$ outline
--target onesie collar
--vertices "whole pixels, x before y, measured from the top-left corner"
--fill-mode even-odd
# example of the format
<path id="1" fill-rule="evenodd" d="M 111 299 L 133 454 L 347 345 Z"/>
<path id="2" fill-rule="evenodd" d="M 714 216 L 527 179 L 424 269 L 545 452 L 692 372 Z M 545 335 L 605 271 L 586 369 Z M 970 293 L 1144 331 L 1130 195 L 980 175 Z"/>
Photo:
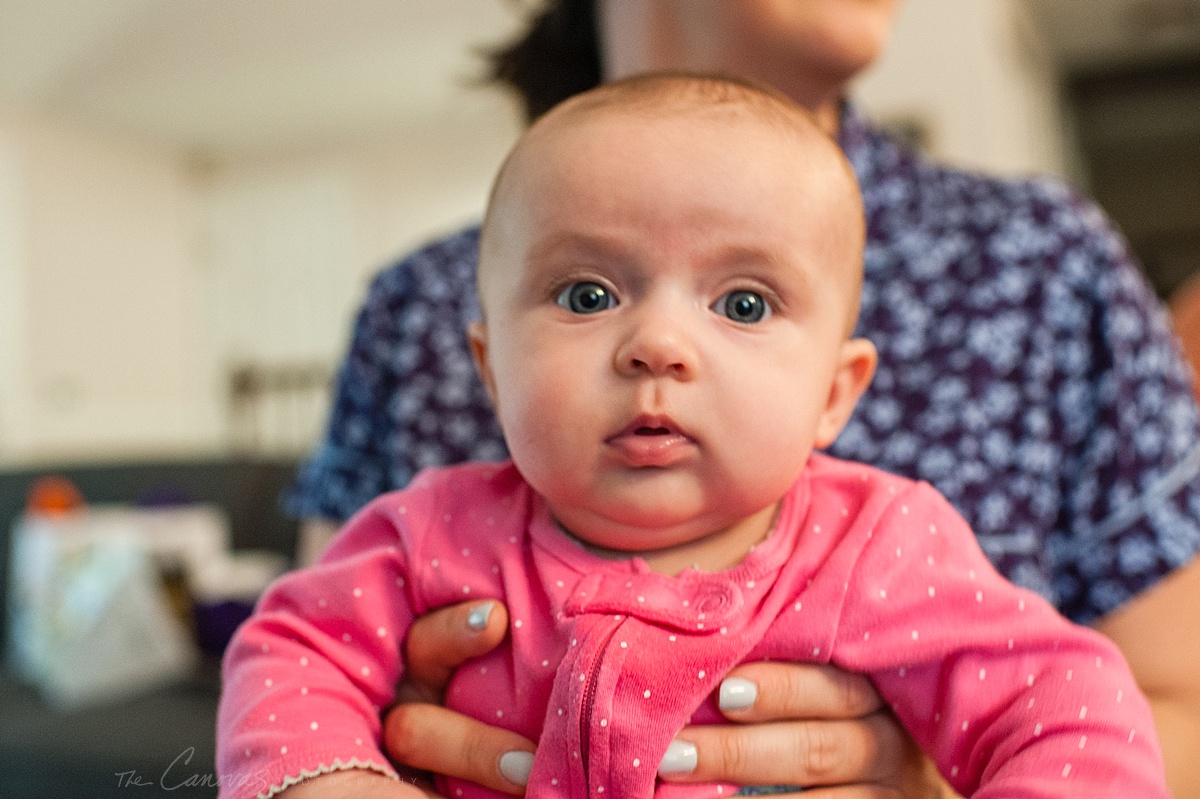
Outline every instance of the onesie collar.
<path id="1" fill-rule="evenodd" d="M 685 632 L 718 632 L 738 616 L 745 604 L 766 591 L 793 550 L 810 505 L 810 477 L 807 467 L 782 500 L 773 531 L 737 565 L 725 571 L 711 573 L 688 569 L 674 577 L 652 572 L 641 557 L 613 561 L 595 555 L 560 530 L 552 519 L 543 500 L 536 496 L 528 530 L 533 545 L 581 576 L 562 608 L 567 616 L 589 613 L 625 614 Z"/>

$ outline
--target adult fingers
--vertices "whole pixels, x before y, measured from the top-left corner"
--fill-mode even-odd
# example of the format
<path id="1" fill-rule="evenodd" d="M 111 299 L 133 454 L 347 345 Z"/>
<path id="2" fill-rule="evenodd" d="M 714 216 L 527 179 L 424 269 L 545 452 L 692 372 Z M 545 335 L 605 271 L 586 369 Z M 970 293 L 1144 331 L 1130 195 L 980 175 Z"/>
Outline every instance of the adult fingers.
<path id="1" fill-rule="evenodd" d="M 727 781 L 746 785 L 794 785 L 807 787 L 817 785 L 897 784 L 905 760 L 908 737 L 890 714 L 879 712 L 861 719 L 773 722 L 731 726 L 700 726 L 684 728 L 673 742 L 659 771 L 666 780 L 685 782 Z"/>
<path id="2" fill-rule="evenodd" d="M 384 738 L 385 748 L 393 760 L 407 767 L 470 781 L 498 791 L 513 794 L 523 794 L 535 748 L 532 742 L 511 731 L 487 725 L 469 717 L 436 705 L 414 703 L 397 705 L 390 710 L 384 720 Z"/>
<path id="3" fill-rule="evenodd" d="M 455 669 L 465 661 L 490 651 L 505 637 L 508 621 L 507 610 L 496 600 L 476 600 L 435 610 L 415 621 L 405 640 L 406 679 L 397 687 L 396 703 L 384 717 L 384 746 L 406 781 L 433 797 L 431 772 L 473 781 L 504 792 L 522 794 L 533 747 L 527 740 L 506 730 L 491 727 L 438 706 L 443 691 Z"/>
<path id="4" fill-rule="evenodd" d="M 405 656 L 407 685 L 401 691 L 400 701 L 421 701 L 440 702 L 440 695 L 455 669 L 465 661 L 488 652 L 502 641 L 507 631 L 508 615 L 503 604 L 495 600 L 475 600 L 441 608 L 416 619 L 405 640 Z"/>
<path id="5" fill-rule="evenodd" d="M 870 680 L 864 676 L 821 664 L 779 663 L 752 663 L 737 667 L 723 681 L 718 693 L 719 706 L 728 719 L 741 722 L 752 722 L 825 719 L 829 720 L 861 718 L 883 708 L 883 702 Z"/>

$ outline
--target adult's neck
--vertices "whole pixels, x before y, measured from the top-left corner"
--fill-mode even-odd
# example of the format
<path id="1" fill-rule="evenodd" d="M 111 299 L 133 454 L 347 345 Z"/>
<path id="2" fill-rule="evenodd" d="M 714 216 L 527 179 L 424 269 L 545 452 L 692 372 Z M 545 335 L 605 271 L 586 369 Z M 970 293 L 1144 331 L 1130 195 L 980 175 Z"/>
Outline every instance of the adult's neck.
<path id="1" fill-rule="evenodd" d="M 745 42 L 730 38 L 730 30 L 716 10 L 726 0 L 659 2 L 648 0 L 600 0 L 597 5 L 602 67 L 606 81 L 646 72 L 678 69 L 702 72 L 714 71 L 742 77 L 774 87 L 811 112 L 822 129 L 835 140 L 839 134 L 841 104 L 848 81 L 859 71 L 846 64 L 825 63 L 791 47 L 773 47 L 770 42 Z M 687 13 L 682 13 L 679 2 L 687 3 Z"/>
<path id="2" fill-rule="evenodd" d="M 825 133 L 836 140 L 840 131 L 840 111 L 846 92 L 845 76 L 833 74 L 815 74 L 812 66 L 801 63 L 791 63 L 781 56 L 778 60 L 755 61 L 752 74 L 747 74 L 751 79 L 770 86 L 781 92 L 798 105 L 808 110 Z"/>

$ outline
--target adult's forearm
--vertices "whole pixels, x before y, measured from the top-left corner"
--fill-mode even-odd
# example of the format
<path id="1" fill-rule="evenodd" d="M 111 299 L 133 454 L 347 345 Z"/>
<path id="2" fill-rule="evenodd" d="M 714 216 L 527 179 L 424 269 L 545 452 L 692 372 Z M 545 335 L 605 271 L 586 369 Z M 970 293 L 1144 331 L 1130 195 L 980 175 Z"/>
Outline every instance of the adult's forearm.
<path id="1" fill-rule="evenodd" d="M 1200 749 L 1200 629 L 1195 624 L 1200 615 L 1200 559 L 1195 559 L 1126 604 L 1098 621 L 1095 627 L 1114 641 L 1123 652 L 1139 685 L 1150 702 L 1163 751 L 1169 785 L 1177 799 L 1200 799 L 1200 771 L 1195 760 Z"/>
<path id="2" fill-rule="evenodd" d="M 1200 685 L 1191 695 L 1156 697 L 1152 694 L 1148 695 L 1163 751 L 1168 783 L 1176 799 L 1200 799 L 1200 770 L 1197 766 L 1197 756 L 1200 752 Z"/>

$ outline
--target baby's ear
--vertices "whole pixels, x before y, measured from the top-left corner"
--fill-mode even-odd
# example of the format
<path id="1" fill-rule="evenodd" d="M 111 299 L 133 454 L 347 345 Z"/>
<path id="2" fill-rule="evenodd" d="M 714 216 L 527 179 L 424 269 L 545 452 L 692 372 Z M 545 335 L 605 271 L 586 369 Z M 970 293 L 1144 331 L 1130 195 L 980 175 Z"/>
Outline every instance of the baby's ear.
<path id="1" fill-rule="evenodd" d="M 877 351 L 869 339 L 853 338 L 843 343 L 825 409 L 819 420 L 814 440 L 814 447 L 821 449 L 832 444 L 850 417 L 859 399 L 869 385 L 877 364 Z"/>
<path id="2" fill-rule="evenodd" d="M 478 372 L 491 401 L 494 410 L 498 411 L 494 377 L 490 366 L 486 323 L 482 321 L 470 323 L 467 330 L 470 349 Z"/>

